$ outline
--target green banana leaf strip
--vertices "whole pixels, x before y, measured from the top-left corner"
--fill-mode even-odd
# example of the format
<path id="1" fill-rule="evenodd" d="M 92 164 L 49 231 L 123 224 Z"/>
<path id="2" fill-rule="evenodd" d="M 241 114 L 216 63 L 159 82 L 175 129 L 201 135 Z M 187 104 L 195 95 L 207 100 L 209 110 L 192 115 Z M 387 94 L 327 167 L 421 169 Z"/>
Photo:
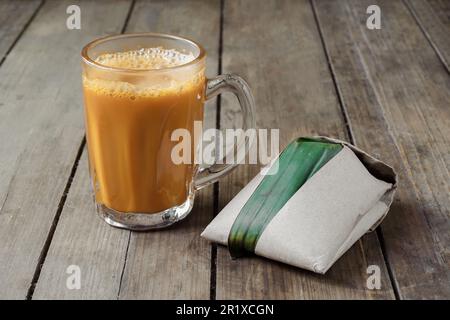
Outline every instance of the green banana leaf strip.
<path id="1" fill-rule="evenodd" d="M 233 258 L 237 258 L 249 253 L 254 253 L 257 241 L 267 225 L 278 212 L 299 188 L 342 149 L 342 145 L 312 138 L 298 138 L 289 144 L 280 155 L 276 162 L 278 162 L 278 172 L 275 164 L 270 168 L 269 173 L 265 176 L 239 213 L 230 231 L 228 239 L 228 246 L 230 253 Z"/>

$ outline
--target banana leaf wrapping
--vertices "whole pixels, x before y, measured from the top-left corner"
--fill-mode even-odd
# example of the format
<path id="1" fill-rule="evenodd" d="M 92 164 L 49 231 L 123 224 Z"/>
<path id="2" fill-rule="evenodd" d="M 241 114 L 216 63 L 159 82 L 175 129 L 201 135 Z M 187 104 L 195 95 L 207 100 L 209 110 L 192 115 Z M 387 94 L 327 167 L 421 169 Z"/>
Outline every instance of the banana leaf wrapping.
<path id="1" fill-rule="evenodd" d="M 326 137 L 297 138 L 279 155 L 276 175 L 257 174 L 223 209 L 206 228 L 201 236 L 212 241 L 229 246 L 232 257 L 238 257 L 251 253 L 323 274 L 366 232 L 374 230 L 386 215 L 392 202 L 397 183 L 396 174 L 392 168 L 346 142 Z M 270 173 L 273 167 L 269 167 L 264 171 Z"/>

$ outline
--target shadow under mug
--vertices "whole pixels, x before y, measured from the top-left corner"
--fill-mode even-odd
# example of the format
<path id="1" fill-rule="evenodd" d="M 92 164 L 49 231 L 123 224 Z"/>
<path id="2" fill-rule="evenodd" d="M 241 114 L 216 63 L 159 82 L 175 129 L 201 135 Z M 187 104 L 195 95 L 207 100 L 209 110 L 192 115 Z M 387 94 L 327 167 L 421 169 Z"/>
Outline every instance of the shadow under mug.
<path id="1" fill-rule="evenodd" d="M 187 39 L 166 34 L 145 33 L 111 36 L 95 40 L 84 47 L 82 52 L 85 123 L 89 158 L 89 168 L 97 212 L 109 225 L 134 230 L 145 230 L 166 227 L 186 217 L 192 209 L 196 190 L 213 183 L 233 169 L 239 161 L 228 163 L 223 159 L 202 169 L 193 160 L 199 146 L 199 140 L 193 140 L 194 121 L 202 121 L 204 102 L 228 90 L 237 96 L 242 111 L 244 131 L 255 127 L 253 97 L 247 84 L 241 77 L 231 74 L 221 75 L 211 79 L 205 78 L 205 51 L 199 44 Z M 101 64 L 97 58 L 103 54 L 141 50 L 146 48 L 161 48 L 194 55 L 189 62 L 161 69 L 131 69 Z M 173 140 L 173 132 L 179 129 L 191 134 L 191 145 L 178 156 L 190 161 L 174 161 L 174 148 L 179 142 Z M 247 153 L 252 143 L 247 135 L 241 135 L 235 147 L 223 158 L 235 159 Z"/>

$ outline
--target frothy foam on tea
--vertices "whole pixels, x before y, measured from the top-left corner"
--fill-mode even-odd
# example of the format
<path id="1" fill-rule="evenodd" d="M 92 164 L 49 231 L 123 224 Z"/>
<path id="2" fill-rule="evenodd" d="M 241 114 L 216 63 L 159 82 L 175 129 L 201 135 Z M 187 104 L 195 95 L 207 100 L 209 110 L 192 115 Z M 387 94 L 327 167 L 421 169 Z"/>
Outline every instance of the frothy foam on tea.
<path id="1" fill-rule="evenodd" d="M 111 67 L 131 69 L 141 70 L 160 69 L 182 65 L 193 61 L 195 58 L 192 53 L 183 53 L 173 49 L 165 49 L 161 47 L 155 48 L 143 48 L 138 50 L 134 50 L 122 52 L 106 53 L 98 56 L 95 61 L 100 64 Z"/>
<path id="2" fill-rule="evenodd" d="M 177 94 L 187 91 L 194 90 L 201 91 L 200 88 L 204 81 L 203 71 L 181 79 L 169 76 L 171 74 L 161 76 L 160 81 L 156 81 L 149 83 L 132 83 L 124 81 L 99 79 L 83 77 L 83 83 L 85 88 L 94 91 L 98 94 L 107 95 L 117 97 L 128 97 L 132 99 L 143 97 L 156 97 Z M 164 49 L 160 47 L 156 48 L 145 48 L 138 50 L 101 54 L 94 61 L 105 66 L 138 70 L 155 70 L 182 65 L 193 61 L 195 58 L 192 53 L 186 54 L 173 49 Z"/>

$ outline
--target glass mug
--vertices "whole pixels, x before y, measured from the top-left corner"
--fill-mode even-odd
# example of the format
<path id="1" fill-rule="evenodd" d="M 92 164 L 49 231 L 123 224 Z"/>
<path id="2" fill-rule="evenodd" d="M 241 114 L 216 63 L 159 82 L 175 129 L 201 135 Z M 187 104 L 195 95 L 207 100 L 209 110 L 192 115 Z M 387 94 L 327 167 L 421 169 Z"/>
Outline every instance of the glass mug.
<path id="1" fill-rule="evenodd" d="M 204 102 L 226 91 L 234 93 L 240 103 L 243 119 L 243 131 L 255 127 L 253 98 L 245 81 L 236 75 L 228 74 L 209 79 L 205 78 L 205 51 L 199 44 L 187 39 L 166 34 L 145 33 L 111 36 L 95 40 L 84 47 L 82 51 L 84 107 L 90 174 L 97 212 L 109 225 L 134 230 L 144 230 L 166 227 L 186 217 L 192 209 L 195 191 L 213 182 L 237 165 L 219 161 L 204 169 L 192 162 L 181 163 L 172 161 L 172 150 L 179 141 L 172 141 L 171 136 L 174 130 L 185 129 L 194 137 L 194 121 L 202 121 Z M 141 50 L 145 48 L 159 48 L 191 54 L 191 59 L 187 63 L 159 68 L 134 68 L 98 63 L 105 54 Z M 251 142 L 246 135 L 241 135 L 236 147 L 229 151 L 233 157 L 248 152 Z M 199 141 L 191 141 L 191 155 L 198 151 Z"/>

